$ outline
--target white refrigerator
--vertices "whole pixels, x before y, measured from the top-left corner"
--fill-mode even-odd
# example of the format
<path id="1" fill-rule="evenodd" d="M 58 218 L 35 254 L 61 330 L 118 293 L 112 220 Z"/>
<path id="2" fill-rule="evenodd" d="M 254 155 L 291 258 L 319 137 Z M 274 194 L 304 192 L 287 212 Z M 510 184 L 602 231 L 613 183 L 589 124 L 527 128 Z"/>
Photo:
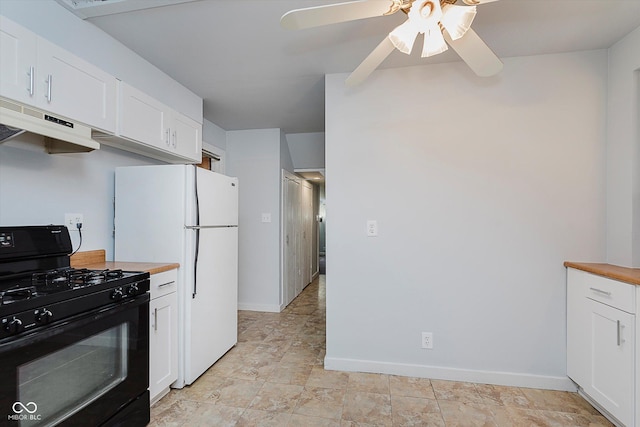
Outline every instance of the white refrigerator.
<path id="1" fill-rule="evenodd" d="M 179 262 L 178 305 L 178 378 L 173 387 L 181 388 L 193 382 L 233 346 L 237 343 L 238 215 L 238 180 L 190 165 L 116 167 L 115 187 L 115 261 Z"/>

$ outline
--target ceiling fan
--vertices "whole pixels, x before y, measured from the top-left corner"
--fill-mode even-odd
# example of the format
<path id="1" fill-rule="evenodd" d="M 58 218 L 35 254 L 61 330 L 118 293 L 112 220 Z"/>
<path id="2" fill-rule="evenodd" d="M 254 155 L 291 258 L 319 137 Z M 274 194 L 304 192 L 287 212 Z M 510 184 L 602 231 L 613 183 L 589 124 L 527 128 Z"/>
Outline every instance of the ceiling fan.
<path id="1" fill-rule="evenodd" d="M 476 13 L 476 5 L 497 1 L 498 0 L 461 0 L 465 5 L 456 5 L 458 0 L 361 0 L 292 10 L 281 16 L 281 26 L 287 29 L 303 29 L 367 18 L 390 15 L 400 11 L 407 15 L 407 20 L 393 30 L 389 34 L 352 73 L 346 80 L 346 86 L 354 86 L 364 81 L 395 48 L 406 54 L 411 53 L 415 41 L 419 33 L 424 34 L 422 57 L 443 53 L 450 45 L 475 73 L 480 76 L 491 76 L 497 74 L 503 67 L 502 62 L 470 27 Z"/>

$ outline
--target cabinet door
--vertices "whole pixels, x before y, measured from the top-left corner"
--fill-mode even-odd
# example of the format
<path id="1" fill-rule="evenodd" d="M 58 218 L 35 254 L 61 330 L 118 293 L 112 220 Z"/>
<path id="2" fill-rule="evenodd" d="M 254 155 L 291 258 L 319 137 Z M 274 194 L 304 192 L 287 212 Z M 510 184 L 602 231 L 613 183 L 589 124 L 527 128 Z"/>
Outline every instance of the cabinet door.
<path id="1" fill-rule="evenodd" d="M 38 80 L 37 90 L 40 94 L 37 98 L 38 105 L 43 109 L 83 123 L 108 132 L 115 132 L 116 80 L 113 76 L 42 38 L 38 38 Z"/>
<path id="2" fill-rule="evenodd" d="M 199 163 L 201 162 L 202 140 L 202 125 L 199 123 L 179 113 L 174 111 L 172 123 L 172 147 L 176 154 Z"/>
<path id="3" fill-rule="evenodd" d="M 137 89 L 125 83 L 119 83 L 120 89 L 119 116 L 119 126 L 118 133 L 122 136 L 137 141 L 141 142 L 162 150 L 168 150 L 170 146 L 169 124 L 170 116 L 168 108 L 163 104 Z"/>
<path id="4" fill-rule="evenodd" d="M 634 414 L 634 372 L 635 316 L 601 303 L 587 299 L 587 303 L 589 310 L 589 320 L 587 333 L 591 338 L 589 355 L 591 372 L 590 381 L 583 386 L 586 392 L 608 411 L 626 425 L 632 425 Z"/>
<path id="5" fill-rule="evenodd" d="M 149 360 L 150 369 L 149 374 L 149 388 L 151 400 L 158 396 L 161 392 L 172 384 L 177 378 L 177 293 L 174 292 L 150 301 L 150 317 Z"/>
<path id="6" fill-rule="evenodd" d="M 26 104 L 35 105 L 36 74 L 37 36 L 32 32 L 0 15 L 0 95 Z"/>

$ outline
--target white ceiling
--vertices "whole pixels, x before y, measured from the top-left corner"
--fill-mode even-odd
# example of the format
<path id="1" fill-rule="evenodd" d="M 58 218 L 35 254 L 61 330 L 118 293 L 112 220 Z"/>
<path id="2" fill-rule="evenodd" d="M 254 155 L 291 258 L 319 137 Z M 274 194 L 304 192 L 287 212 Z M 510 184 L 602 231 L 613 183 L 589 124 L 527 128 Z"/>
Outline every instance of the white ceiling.
<path id="1" fill-rule="evenodd" d="M 406 19 L 403 13 L 305 30 L 289 31 L 278 26 L 281 15 L 292 9 L 341 2 L 334 0 L 201 0 L 180 4 L 98 17 L 89 20 L 204 99 L 204 117 L 226 130 L 266 128 L 281 128 L 287 133 L 324 132 L 324 73 L 351 72 L 390 31 Z M 607 48 L 640 25 L 640 0 L 501 0 L 480 6 L 473 27 L 499 57 L 519 56 Z M 414 49 L 414 54 L 408 56 L 396 51 L 379 68 L 400 67 L 460 60 L 452 50 L 428 59 L 419 58 L 419 49 Z"/>

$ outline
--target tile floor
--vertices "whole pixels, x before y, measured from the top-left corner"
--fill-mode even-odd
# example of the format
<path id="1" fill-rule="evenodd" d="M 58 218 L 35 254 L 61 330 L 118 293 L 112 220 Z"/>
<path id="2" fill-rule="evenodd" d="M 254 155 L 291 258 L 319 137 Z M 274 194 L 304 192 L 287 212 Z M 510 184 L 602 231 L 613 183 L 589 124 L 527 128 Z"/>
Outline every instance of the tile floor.
<path id="1" fill-rule="evenodd" d="M 281 313 L 264 313 L 243 311 L 239 313 L 239 343 L 192 385 L 181 390 L 173 390 L 151 408 L 151 426 L 294 426 L 298 427 L 331 426 L 341 427 L 394 426 L 612 426 L 609 422 L 575 393 L 475 384 L 378 374 L 325 371 L 323 365 L 325 342 L 325 297 L 324 276 L 319 277 Z"/>

